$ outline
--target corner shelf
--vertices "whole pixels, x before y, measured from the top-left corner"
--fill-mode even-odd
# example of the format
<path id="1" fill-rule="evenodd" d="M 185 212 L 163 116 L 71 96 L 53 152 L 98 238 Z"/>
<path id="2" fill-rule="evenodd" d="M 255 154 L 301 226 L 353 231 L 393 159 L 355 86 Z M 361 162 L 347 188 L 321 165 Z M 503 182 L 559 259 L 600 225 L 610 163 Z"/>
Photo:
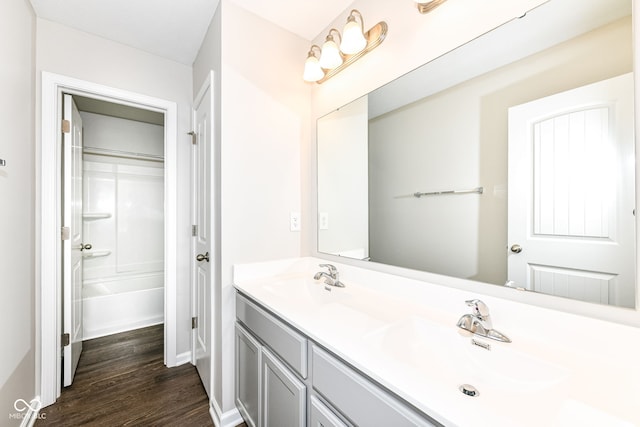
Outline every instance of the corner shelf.
<path id="1" fill-rule="evenodd" d="M 84 220 L 91 220 L 104 219 L 111 218 L 112 214 L 108 213 L 97 212 L 95 213 L 83 213 L 82 215 Z"/>

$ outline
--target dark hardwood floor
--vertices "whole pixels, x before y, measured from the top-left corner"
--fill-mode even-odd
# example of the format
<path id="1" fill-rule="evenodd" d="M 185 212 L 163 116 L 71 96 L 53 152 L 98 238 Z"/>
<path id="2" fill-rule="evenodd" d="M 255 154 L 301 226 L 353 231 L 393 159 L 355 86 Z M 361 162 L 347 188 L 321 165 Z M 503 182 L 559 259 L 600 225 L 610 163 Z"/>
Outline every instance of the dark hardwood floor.
<path id="1" fill-rule="evenodd" d="M 61 396 L 55 404 L 42 409 L 41 414 L 47 418 L 36 421 L 36 426 L 191 426 L 197 427 L 214 426 L 209 414 L 208 399 L 195 368 L 190 364 L 168 369 L 163 363 L 163 325 L 150 327 L 83 342 L 83 350 L 73 385 L 63 389 Z"/>

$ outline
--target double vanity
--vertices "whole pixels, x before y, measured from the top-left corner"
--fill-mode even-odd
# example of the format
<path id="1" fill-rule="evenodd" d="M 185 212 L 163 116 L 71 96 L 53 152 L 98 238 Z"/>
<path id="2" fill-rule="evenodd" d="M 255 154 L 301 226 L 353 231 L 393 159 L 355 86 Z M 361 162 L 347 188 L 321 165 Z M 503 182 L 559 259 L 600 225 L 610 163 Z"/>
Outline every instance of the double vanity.
<path id="1" fill-rule="evenodd" d="M 234 282 L 236 289 L 236 405 L 249 426 L 515 426 L 640 426 L 640 331 L 634 328 L 532 306 L 437 285 L 333 262 L 334 271 L 319 266 L 327 261 L 315 258 L 303 258 L 234 266 Z"/>

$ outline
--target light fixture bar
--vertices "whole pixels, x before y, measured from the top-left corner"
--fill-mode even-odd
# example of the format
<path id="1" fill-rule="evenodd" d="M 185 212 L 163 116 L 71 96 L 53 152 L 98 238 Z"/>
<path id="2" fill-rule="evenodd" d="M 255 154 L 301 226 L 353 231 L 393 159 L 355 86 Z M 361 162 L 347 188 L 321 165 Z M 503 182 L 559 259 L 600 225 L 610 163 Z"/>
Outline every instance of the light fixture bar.
<path id="1" fill-rule="evenodd" d="M 416 3 L 418 9 L 420 13 L 424 14 L 428 13 L 446 1 L 447 0 L 432 0 L 430 1 L 419 1 Z"/>
<path id="2" fill-rule="evenodd" d="M 326 71 L 326 75 L 315 83 L 322 83 L 344 69 L 381 44 L 385 39 L 388 29 L 386 22 L 382 21 L 377 24 L 367 31 L 364 35 L 367 41 L 366 47 L 361 51 L 352 55 L 345 54 L 343 63 L 337 67 Z M 437 1 L 446 1 L 444 0 L 434 0 Z"/>

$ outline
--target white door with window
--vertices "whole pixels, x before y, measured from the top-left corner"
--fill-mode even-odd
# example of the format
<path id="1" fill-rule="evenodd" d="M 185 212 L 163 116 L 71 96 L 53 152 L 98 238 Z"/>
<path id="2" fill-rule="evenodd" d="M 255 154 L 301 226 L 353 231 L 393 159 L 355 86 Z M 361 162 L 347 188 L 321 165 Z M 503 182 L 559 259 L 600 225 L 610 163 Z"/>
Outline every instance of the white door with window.
<path id="1" fill-rule="evenodd" d="M 64 237 L 63 244 L 63 383 L 65 387 L 72 384 L 74 376 L 82 350 L 83 331 L 82 322 L 82 309 L 83 261 L 82 252 L 85 247 L 82 234 L 83 226 L 82 212 L 83 208 L 82 199 L 83 195 L 82 132 L 82 120 L 75 103 L 71 95 L 65 94 L 63 100 L 63 231 Z"/>
<path id="2" fill-rule="evenodd" d="M 214 210 L 211 203 L 211 194 L 213 190 L 212 161 L 213 157 L 212 148 L 212 115 L 213 111 L 211 81 L 209 81 L 197 99 L 194 112 L 194 129 L 192 151 L 192 184 L 191 188 L 192 198 L 193 237 L 192 252 L 192 311 L 193 321 L 192 354 L 193 360 L 207 393 L 211 398 L 212 368 L 212 332 L 213 326 L 212 309 L 212 276 L 215 264 L 213 221 L 212 220 Z"/>
<path id="3" fill-rule="evenodd" d="M 634 265 L 635 257 L 635 192 L 633 114 L 633 75 L 627 74 L 512 107 L 509 111 L 508 280 L 525 289 L 585 301 L 633 307 L 635 283 Z"/>

